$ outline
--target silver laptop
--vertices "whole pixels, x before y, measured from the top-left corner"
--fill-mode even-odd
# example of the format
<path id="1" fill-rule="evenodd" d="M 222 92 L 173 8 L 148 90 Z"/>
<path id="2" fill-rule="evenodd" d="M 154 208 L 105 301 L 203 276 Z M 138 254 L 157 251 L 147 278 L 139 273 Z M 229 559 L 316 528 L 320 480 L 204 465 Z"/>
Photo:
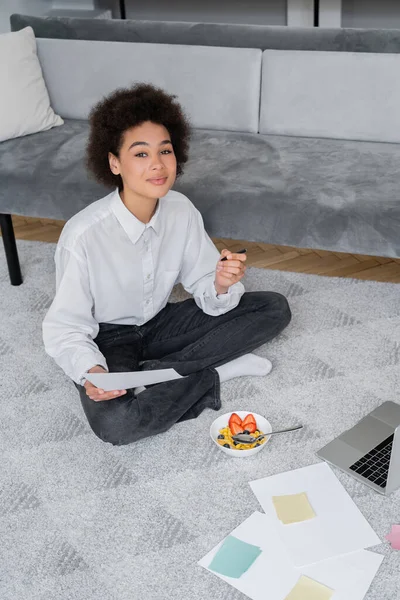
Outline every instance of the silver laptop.
<path id="1" fill-rule="evenodd" d="M 387 495 L 400 487 L 400 404 L 388 401 L 379 406 L 360 421 L 352 428 L 346 431 L 317 452 L 317 456 L 353 476 L 357 479 L 368 485 L 378 492 Z"/>

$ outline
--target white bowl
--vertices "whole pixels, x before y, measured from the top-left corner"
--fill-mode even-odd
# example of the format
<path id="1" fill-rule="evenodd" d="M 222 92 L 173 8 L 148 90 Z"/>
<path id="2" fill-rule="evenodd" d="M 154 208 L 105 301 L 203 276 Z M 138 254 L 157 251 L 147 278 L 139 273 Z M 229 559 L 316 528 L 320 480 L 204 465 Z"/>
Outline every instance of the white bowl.
<path id="1" fill-rule="evenodd" d="M 239 458 L 243 458 L 254 455 L 263 449 L 267 444 L 269 437 L 267 437 L 265 442 L 261 445 L 248 450 L 234 450 L 218 444 L 217 439 L 220 429 L 228 426 L 229 419 L 234 412 L 243 420 L 247 414 L 252 413 L 256 419 L 257 429 L 265 433 L 271 432 L 272 428 L 268 420 L 264 417 L 251 411 L 232 411 L 218 417 L 210 426 L 210 436 L 219 449 L 230 456 Z"/>

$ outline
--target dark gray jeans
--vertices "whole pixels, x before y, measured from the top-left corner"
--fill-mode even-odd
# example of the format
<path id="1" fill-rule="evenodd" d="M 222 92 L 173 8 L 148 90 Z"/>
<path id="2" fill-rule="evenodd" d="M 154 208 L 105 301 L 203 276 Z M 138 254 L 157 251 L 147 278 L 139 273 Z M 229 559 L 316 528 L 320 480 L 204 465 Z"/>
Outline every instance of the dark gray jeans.
<path id="1" fill-rule="evenodd" d="M 177 422 L 197 417 L 207 407 L 218 411 L 221 406 L 219 378 L 216 367 L 252 351 L 277 336 L 290 322 L 291 314 L 286 297 L 274 292 L 246 292 L 242 297 L 238 306 L 225 314 L 218 316 L 209 316 L 199 309 L 192 299 L 177 303 L 169 303 L 150 321 L 141 326 L 102 323 L 95 341 L 106 360 L 110 372 L 173 368 L 186 378 L 150 385 L 136 397 L 130 388 L 124 396 L 106 401 L 93 401 L 87 396 L 85 388 L 76 384 L 87 419 L 95 434 L 104 441 L 117 445 L 128 444 L 145 437 L 166 431 Z M 149 361 L 140 366 L 140 361 Z"/>

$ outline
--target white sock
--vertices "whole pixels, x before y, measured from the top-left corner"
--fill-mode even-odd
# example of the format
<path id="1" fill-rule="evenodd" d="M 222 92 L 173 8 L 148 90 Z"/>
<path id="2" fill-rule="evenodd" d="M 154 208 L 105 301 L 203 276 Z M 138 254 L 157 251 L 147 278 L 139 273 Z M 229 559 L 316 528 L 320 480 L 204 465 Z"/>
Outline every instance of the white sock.
<path id="1" fill-rule="evenodd" d="M 221 382 L 223 382 L 236 377 L 253 375 L 256 376 L 265 376 L 272 370 L 272 364 L 268 359 L 260 357 L 251 353 L 242 356 L 218 367 L 216 367 Z"/>

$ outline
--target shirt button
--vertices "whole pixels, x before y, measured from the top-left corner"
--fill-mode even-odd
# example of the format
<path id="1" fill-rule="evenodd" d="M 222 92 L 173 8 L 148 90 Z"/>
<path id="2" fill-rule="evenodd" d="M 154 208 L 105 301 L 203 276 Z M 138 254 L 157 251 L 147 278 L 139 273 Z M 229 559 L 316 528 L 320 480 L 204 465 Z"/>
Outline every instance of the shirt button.
<path id="1" fill-rule="evenodd" d="M 149 280 L 151 276 L 150 274 L 147 274 L 146 279 Z"/>

